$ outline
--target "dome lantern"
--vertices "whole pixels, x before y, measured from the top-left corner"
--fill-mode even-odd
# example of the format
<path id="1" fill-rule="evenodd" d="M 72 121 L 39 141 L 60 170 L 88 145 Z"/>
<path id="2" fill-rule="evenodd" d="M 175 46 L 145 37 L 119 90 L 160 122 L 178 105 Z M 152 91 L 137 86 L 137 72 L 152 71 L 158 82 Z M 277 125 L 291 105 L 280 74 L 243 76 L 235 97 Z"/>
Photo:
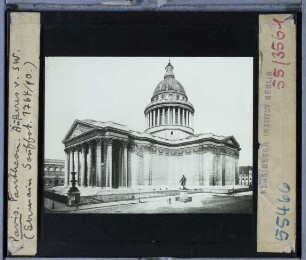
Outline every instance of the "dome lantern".
<path id="1" fill-rule="evenodd" d="M 169 77 L 175 78 L 175 74 L 174 76 L 173 71 L 174 68 L 170 62 L 170 58 L 169 61 L 168 65 L 165 67 L 166 72 L 164 76 L 164 78 Z"/>

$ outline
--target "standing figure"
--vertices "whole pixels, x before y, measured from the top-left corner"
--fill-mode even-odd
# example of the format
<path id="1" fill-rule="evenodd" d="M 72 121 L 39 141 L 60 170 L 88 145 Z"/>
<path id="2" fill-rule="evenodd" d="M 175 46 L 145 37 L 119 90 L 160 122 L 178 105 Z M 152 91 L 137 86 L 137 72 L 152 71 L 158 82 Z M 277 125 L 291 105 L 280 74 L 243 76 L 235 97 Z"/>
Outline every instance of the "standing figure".
<path id="1" fill-rule="evenodd" d="M 184 174 L 179 182 L 182 184 L 180 185 L 184 187 L 181 189 L 185 190 L 186 189 L 185 184 L 186 186 L 186 180 L 187 182 L 186 176 L 185 178 Z"/>

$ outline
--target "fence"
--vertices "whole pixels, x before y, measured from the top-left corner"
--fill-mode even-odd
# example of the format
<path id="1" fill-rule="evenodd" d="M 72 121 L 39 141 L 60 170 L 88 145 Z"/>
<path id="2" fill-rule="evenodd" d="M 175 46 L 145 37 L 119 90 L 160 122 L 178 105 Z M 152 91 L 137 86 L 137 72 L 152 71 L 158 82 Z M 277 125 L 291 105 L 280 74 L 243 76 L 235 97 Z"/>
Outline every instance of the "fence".
<path id="1" fill-rule="evenodd" d="M 179 195 L 180 191 L 176 190 L 170 190 L 166 191 L 160 191 L 140 192 L 142 193 L 137 192 L 121 194 L 98 195 L 90 196 L 82 196 L 81 199 L 81 204 L 84 205 L 103 203 L 122 201 L 133 201 L 133 200 L 137 201 L 150 198 L 156 198 L 161 197 L 174 196 Z M 198 190 L 188 190 L 188 194 L 201 192 Z"/>
<path id="2" fill-rule="evenodd" d="M 112 202 L 123 201 L 137 201 L 150 198 L 154 198 L 172 196 L 176 196 L 180 194 L 180 190 L 157 190 L 159 191 L 137 192 L 132 192 L 121 194 L 116 193 L 110 194 L 97 195 L 87 196 L 83 196 L 81 195 L 80 204 L 83 205 L 95 204 Z M 252 190 L 247 188 L 235 189 L 219 189 L 221 190 L 215 189 L 214 190 L 207 188 L 208 189 L 202 188 L 200 189 L 189 189 L 187 194 L 204 193 L 202 192 L 212 193 L 210 192 L 217 193 L 223 193 L 230 194 L 243 191 Z M 49 191 L 44 192 L 46 198 L 52 199 L 52 200 L 66 204 L 68 200 L 67 196 L 54 193 Z"/>

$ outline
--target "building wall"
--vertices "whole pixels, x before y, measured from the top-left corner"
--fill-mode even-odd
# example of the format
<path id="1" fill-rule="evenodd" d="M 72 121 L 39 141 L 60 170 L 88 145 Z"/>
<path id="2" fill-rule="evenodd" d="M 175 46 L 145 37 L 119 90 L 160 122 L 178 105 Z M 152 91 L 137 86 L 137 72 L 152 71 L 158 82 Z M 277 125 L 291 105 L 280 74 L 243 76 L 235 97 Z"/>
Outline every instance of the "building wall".
<path id="1" fill-rule="evenodd" d="M 239 167 L 238 180 L 240 185 L 249 186 L 251 186 L 253 183 L 253 167 L 251 166 L 241 166 Z"/>
<path id="2" fill-rule="evenodd" d="M 44 163 L 44 185 L 47 186 L 51 187 L 58 186 L 63 186 L 64 184 L 65 171 L 64 166 L 64 160 L 58 160 L 46 159 Z"/>
<path id="3" fill-rule="evenodd" d="M 173 129 L 167 129 L 165 130 L 152 133 L 155 137 L 156 136 L 168 139 L 181 139 L 186 138 L 191 135 L 190 134 L 190 133 L 182 131 L 183 130 Z"/>
<path id="4" fill-rule="evenodd" d="M 181 186 L 179 182 L 183 174 L 187 179 L 187 187 L 220 186 L 239 184 L 237 169 L 238 157 L 207 151 L 193 152 L 192 149 L 178 149 L 177 154 L 171 154 L 171 152 L 165 152 L 166 150 L 162 148 L 156 148 L 152 150 L 146 149 L 141 150 L 133 149 L 130 150 L 130 159 L 131 187 L 147 186 L 177 188 Z"/>

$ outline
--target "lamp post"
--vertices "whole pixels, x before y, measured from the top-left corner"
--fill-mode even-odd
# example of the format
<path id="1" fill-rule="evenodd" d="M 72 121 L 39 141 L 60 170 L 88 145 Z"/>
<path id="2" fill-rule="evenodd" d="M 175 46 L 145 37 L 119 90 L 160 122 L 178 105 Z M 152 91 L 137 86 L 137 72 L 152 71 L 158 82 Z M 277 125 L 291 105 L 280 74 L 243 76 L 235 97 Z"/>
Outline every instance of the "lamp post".
<path id="1" fill-rule="evenodd" d="M 141 202 L 140 197 L 140 191 L 141 189 L 139 187 L 139 204 Z"/>
<path id="2" fill-rule="evenodd" d="M 60 172 L 56 172 L 55 170 L 56 182 L 57 180 L 57 186 L 61 186 L 59 185 L 60 183 L 59 178 Z"/>
<path id="3" fill-rule="evenodd" d="M 52 204 L 52 209 L 55 209 L 55 206 L 54 199 L 53 197 Z M 55 193 L 55 190 L 53 188 L 53 193 Z"/>
<path id="4" fill-rule="evenodd" d="M 80 192 L 76 186 L 77 181 L 75 177 L 76 173 L 76 172 L 73 171 L 71 172 L 72 178 L 71 182 L 72 186 L 69 190 L 68 193 L 68 206 L 75 206 L 79 204 L 80 202 Z"/>

